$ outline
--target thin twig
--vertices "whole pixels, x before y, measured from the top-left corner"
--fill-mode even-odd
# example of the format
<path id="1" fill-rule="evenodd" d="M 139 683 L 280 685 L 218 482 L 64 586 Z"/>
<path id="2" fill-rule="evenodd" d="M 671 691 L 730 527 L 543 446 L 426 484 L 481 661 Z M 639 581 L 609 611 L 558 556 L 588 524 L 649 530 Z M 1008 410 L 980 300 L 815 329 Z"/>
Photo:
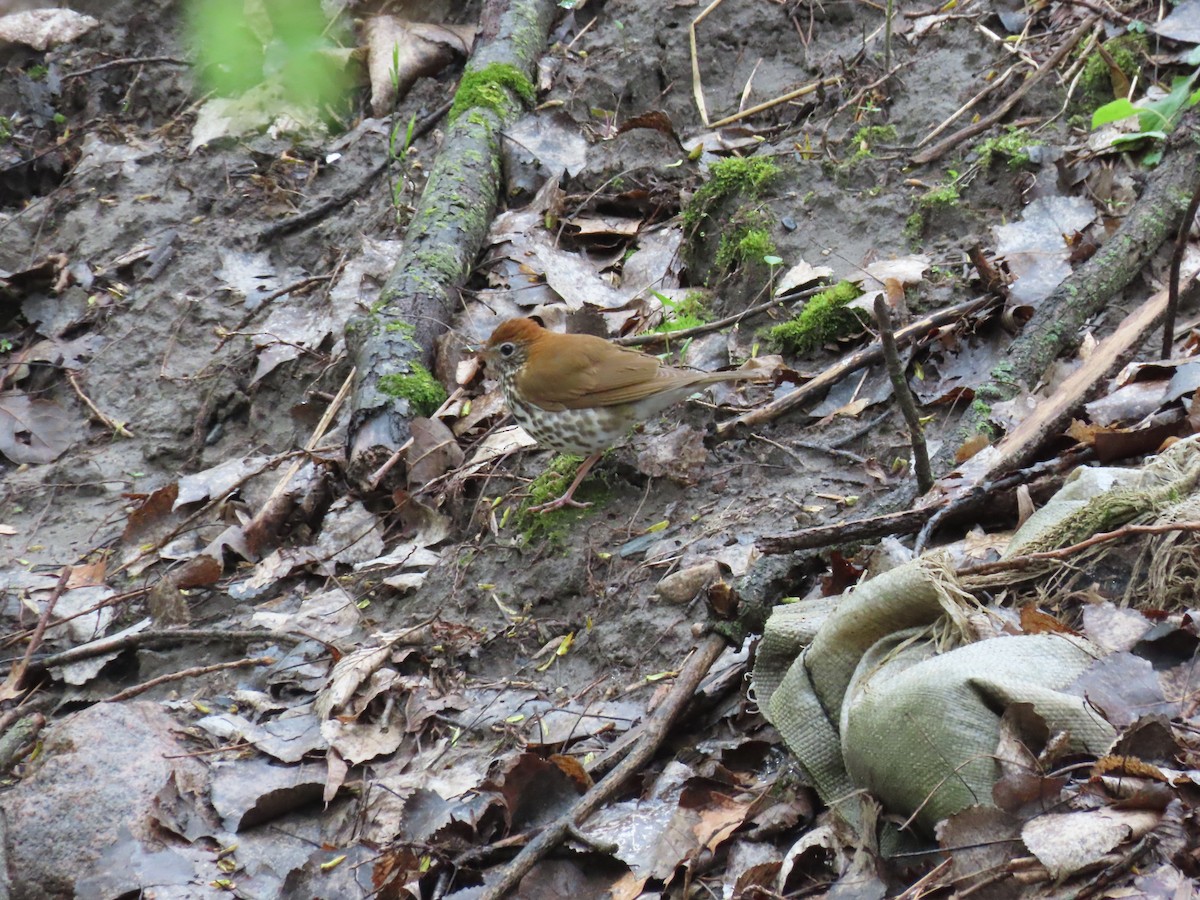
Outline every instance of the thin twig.
<path id="1" fill-rule="evenodd" d="M 410 437 L 367 479 L 368 489 L 372 491 L 376 490 L 386 475 L 399 461 L 413 445 L 414 439 Z M 448 409 L 462 397 L 464 390 L 460 385 L 429 418 L 436 419 L 445 414 Z"/>
<path id="2" fill-rule="evenodd" d="M 1066 3 L 1084 8 L 1096 13 L 1106 19 L 1113 19 L 1125 25 L 1128 25 L 1136 20 L 1117 9 L 1110 3 L 1104 3 L 1102 6 L 1089 0 L 1065 0 Z"/>
<path id="3" fill-rule="evenodd" d="M 149 57 L 136 57 L 116 59 L 84 69 L 70 72 L 63 74 L 64 79 L 78 78 L 101 71 L 118 67 L 151 64 L 168 64 L 189 67 L 193 64 L 189 61 L 168 56 L 153 56 Z"/>
<path id="4" fill-rule="evenodd" d="M 72 387 L 83 402 L 102 423 L 116 434 L 128 438 L 134 437 L 133 433 L 128 430 L 124 423 L 115 420 L 103 413 L 85 393 L 78 381 L 77 373 L 67 370 L 67 378 Z"/>
<path id="5" fill-rule="evenodd" d="M 838 84 L 843 80 L 841 76 L 832 76 L 806 84 L 799 88 L 735 114 L 711 123 L 710 128 L 720 128 L 767 110 L 815 92 L 823 88 Z"/>
<path id="6" fill-rule="evenodd" d="M 1132 535 L 1145 534 L 1168 534 L 1176 531 L 1194 533 L 1200 532 L 1200 522 L 1178 522 L 1147 525 L 1127 525 L 1113 531 L 1097 534 L 1077 543 L 1058 549 L 1043 551 L 1012 557 L 1002 560 L 965 567 L 956 572 L 961 577 L 980 576 L 1024 568 L 1036 562 L 1062 560 L 1092 546 Z"/>
<path id="7" fill-rule="evenodd" d="M 964 114 L 969 111 L 1001 87 L 1018 68 L 1019 63 L 1015 63 L 993 80 L 945 119 L 931 131 L 917 144 L 918 148 L 923 147 L 945 130 L 956 120 Z"/>
<path id="8" fill-rule="evenodd" d="M 890 407 L 874 418 L 864 423 L 854 430 L 831 441 L 828 446 L 835 448 L 842 447 L 876 431 L 892 414 Z"/>
<path id="9" fill-rule="evenodd" d="M 256 317 L 266 310 L 276 299 L 295 292 L 312 284 L 333 280 L 331 275 L 318 275 L 303 278 L 275 291 L 264 298 L 256 305 L 254 309 L 247 312 L 233 329 L 221 332 L 221 338 L 216 350 L 221 350 L 231 337 L 243 331 L 250 323 Z"/>
<path id="10" fill-rule="evenodd" d="M 308 639 L 304 636 L 283 632 L 247 629 L 223 631 L 211 629 L 180 629 L 145 631 L 105 638 L 59 652 L 38 660 L 38 664 L 46 669 L 68 665 L 79 661 L 130 649 L 148 649 L 196 642 L 223 641 L 227 643 L 245 643 L 259 641 L 294 645 Z"/>
<path id="11" fill-rule="evenodd" d="M 197 666 L 162 675 L 125 689 L 109 697 L 102 702 L 114 703 L 129 699 L 162 684 L 210 674 L 225 670 L 275 665 L 276 660 L 272 657 L 252 657 L 233 661 L 204 666 Z"/>
<path id="12" fill-rule="evenodd" d="M 815 442 L 793 441 L 794 445 L 799 448 L 821 453 L 840 458 L 857 465 L 863 465 L 867 462 L 866 458 L 859 454 L 833 447 L 819 444 Z M 793 448 L 757 434 L 749 434 L 750 438 L 772 446 L 780 450 L 802 465 L 806 462 Z"/>
<path id="13" fill-rule="evenodd" d="M 1168 359 L 1172 357 L 1174 345 L 1174 330 L 1179 298 L 1181 267 L 1191 229 L 1200 205 L 1200 184 L 1194 192 L 1180 225 L 1170 266 L 1168 303 L 1165 315 L 1162 350 L 1162 359 Z"/>
<path id="14" fill-rule="evenodd" d="M 0 699 L 10 699 L 17 696 L 21 691 L 21 684 L 28 670 L 30 662 L 35 651 L 41 645 L 52 611 L 65 590 L 72 570 L 72 566 L 64 566 L 59 578 L 47 601 L 46 606 L 39 617 L 38 623 L 31 636 L 24 655 L 20 661 L 11 669 L 5 682 L 0 688 Z"/>
<path id="15" fill-rule="evenodd" d="M 936 889 L 945 885 L 950 880 L 942 881 L 943 877 L 950 874 L 949 870 L 953 867 L 954 862 L 952 858 L 946 858 L 931 870 L 911 885 L 903 893 L 898 895 L 896 900 L 919 900 L 923 895 L 926 888 Z"/>
<path id="16" fill-rule="evenodd" d="M 885 69 L 890 69 L 892 62 L 892 42 L 894 10 L 894 0 L 887 0 L 886 5 L 886 24 L 884 38 L 884 65 Z"/>
<path id="17" fill-rule="evenodd" d="M 882 293 L 875 299 L 875 311 L 884 358 L 897 400 L 910 431 L 910 437 L 919 492 L 923 495 L 933 487 L 933 480 L 928 451 L 920 416 L 905 376 L 905 369 L 901 362 L 897 348 L 893 324 L 886 297 Z"/>
<path id="18" fill-rule="evenodd" d="M 645 723 L 641 740 L 631 753 L 606 776 L 577 801 L 568 812 L 550 824 L 520 852 L 517 856 L 481 894 L 481 900 L 499 900 L 515 890 L 524 876 L 548 853 L 570 834 L 571 828 L 576 827 L 616 793 L 628 778 L 641 771 L 657 751 L 674 723 L 683 712 L 705 675 L 728 645 L 721 635 L 711 634 L 700 645 L 681 671 L 670 694 Z"/>
<path id="19" fill-rule="evenodd" d="M 320 220 L 344 206 L 357 196 L 365 191 L 386 171 L 393 161 L 390 154 L 385 154 L 384 159 L 363 176 L 358 183 L 339 196 L 330 199 L 305 212 L 284 220 L 277 222 L 266 228 L 258 235 L 257 242 L 261 245 L 281 236 L 286 235 L 306 227 Z M 452 106 L 452 101 L 448 101 L 416 125 L 413 130 L 413 140 L 426 134 L 442 119 Z"/>
<path id="20" fill-rule="evenodd" d="M 350 372 L 318 423 L 304 449 L 306 453 L 310 453 L 316 448 L 346 397 L 352 385 L 356 370 L 353 366 Z M 283 493 L 292 479 L 302 466 L 303 460 L 297 458 L 277 484 L 263 505 L 262 510 L 269 508 L 271 502 Z"/>
<path id="21" fill-rule="evenodd" d="M 699 67 L 696 33 L 696 27 L 717 7 L 725 0 L 712 0 L 692 21 L 689 26 L 690 60 L 691 64 L 693 87 L 693 95 L 702 121 L 706 127 L 712 127 L 708 116 Z"/>
<path id="22" fill-rule="evenodd" d="M 990 114 L 952 134 L 938 143 L 914 155 L 911 160 L 914 165 L 923 165 L 939 158 L 962 142 L 990 128 L 1004 118 L 1018 102 L 1063 61 L 1079 41 L 1095 26 L 1099 19 L 1094 14 L 1080 24 L 1043 64 L 1024 80 L 1021 86 L 1008 97 Z"/>
<path id="23" fill-rule="evenodd" d="M 618 338 L 612 342 L 622 346 L 633 347 L 675 340 L 683 340 L 722 329 L 738 323 L 745 319 L 769 310 L 773 307 L 786 304 L 792 301 L 809 297 L 827 289 L 826 284 L 782 297 L 778 297 L 771 300 L 745 309 L 738 313 L 694 327 L 664 333 L 656 332 Z"/>
<path id="24" fill-rule="evenodd" d="M 864 96 L 882 85 L 892 78 L 904 65 L 898 64 L 887 71 L 881 76 L 870 83 L 863 86 L 837 108 L 827 119 L 821 133 L 821 141 L 823 148 L 827 143 L 829 130 L 836 119 L 843 111 L 853 106 L 857 107 Z"/>

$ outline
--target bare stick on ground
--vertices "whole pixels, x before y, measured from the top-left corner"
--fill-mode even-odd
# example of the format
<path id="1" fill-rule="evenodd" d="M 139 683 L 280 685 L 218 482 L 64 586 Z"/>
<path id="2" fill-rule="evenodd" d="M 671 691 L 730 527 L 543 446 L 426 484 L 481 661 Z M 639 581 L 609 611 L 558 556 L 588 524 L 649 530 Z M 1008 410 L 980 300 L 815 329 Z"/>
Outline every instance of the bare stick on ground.
<path id="1" fill-rule="evenodd" d="M 950 135 L 931 147 L 912 156 L 913 165 L 922 165 L 936 160 L 961 143 L 999 123 L 1032 88 L 1063 61 L 1075 46 L 1098 22 L 1099 17 L 1093 15 L 1078 26 L 1045 62 L 990 114 Z"/>
<path id="2" fill-rule="evenodd" d="M 718 439 L 726 439 L 732 436 L 739 427 L 773 421 L 784 414 L 824 395 L 827 390 L 853 371 L 883 359 L 882 345 L 878 341 L 842 360 L 796 390 L 763 406 L 721 423 L 716 429 Z M 979 314 L 995 300 L 987 297 L 968 301 L 932 314 L 895 332 L 896 345 L 906 345 L 917 341 L 943 325 Z"/>
<path id="3" fill-rule="evenodd" d="M 605 777 L 580 798 L 568 812 L 545 828 L 505 869 L 498 880 L 488 886 L 481 896 L 481 900 L 500 900 L 515 890 L 524 876 L 548 853 L 570 835 L 572 829 L 579 825 L 617 792 L 627 779 L 641 770 L 652 759 L 673 725 L 692 698 L 697 686 L 728 644 L 723 636 L 712 634 L 707 637 L 684 666 L 671 693 L 644 725 L 641 739 L 633 751 Z"/>
<path id="4" fill-rule="evenodd" d="M 919 491 L 922 495 L 928 492 L 933 486 L 929 457 L 923 429 L 913 396 L 909 388 L 896 344 L 894 329 L 886 297 L 881 294 L 875 300 L 875 311 L 883 353 L 896 398 L 909 428 L 914 460 L 914 465 Z"/>
<path id="5" fill-rule="evenodd" d="M 1175 324 L 1180 292 L 1180 272 L 1192 225 L 1200 208 L 1200 183 L 1194 191 L 1190 202 L 1183 216 L 1177 236 L 1170 269 L 1168 306 L 1165 314 L 1162 355 L 1164 359 L 1170 359 L 1173 354 Z"/>
<path id="6" fill-rule="evenodd" d="M 104 702 L 115 703 L 137 696 L 162 684 L 234 669 L 270 666 L 275 664 L 276 659 L 272 657 L 252 657 L 212 665 L 192 667 L 174 672 L 168 673 L 127 688 L 107 698 Z"/>

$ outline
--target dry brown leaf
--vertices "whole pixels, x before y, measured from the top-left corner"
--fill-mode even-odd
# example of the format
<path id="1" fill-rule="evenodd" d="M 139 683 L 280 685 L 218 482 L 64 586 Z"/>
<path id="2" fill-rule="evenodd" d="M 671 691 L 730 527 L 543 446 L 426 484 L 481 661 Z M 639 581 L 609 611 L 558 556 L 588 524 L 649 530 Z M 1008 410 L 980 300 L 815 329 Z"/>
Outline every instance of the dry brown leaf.
<path id="1" fill-rule="evenodd" d="M 419 77 L 435 73 L 458 57 L 468 55 L 476 30 L 473 26 L 448 25 L 412 22 L 396 16 L 377 16 L 366 24 L 366 35 L 372 111 L 375 116 L 385 116 L 407 93 Z"/>

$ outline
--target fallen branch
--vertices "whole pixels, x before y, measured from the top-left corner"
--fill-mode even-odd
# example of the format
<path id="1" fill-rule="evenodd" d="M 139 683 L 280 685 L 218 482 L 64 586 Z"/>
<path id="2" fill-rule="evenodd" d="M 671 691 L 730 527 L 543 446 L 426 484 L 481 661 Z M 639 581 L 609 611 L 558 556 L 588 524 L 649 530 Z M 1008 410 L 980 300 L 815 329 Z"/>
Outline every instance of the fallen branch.
<path id="1" fill-rule="evenodd" d="M 884 357 L 897 402 L 903 414 L 909 429 L 914 461 L 914 466 L 919 492 L 924 495 L 932 488 L 933 483 L 927 446 L 918 410 L 905 376 L 905 368 L 900 359 L 895 337 L 894 328 L 886 297 L 882 294 L 876 297 L 875 312 Z"/>
<path id="2" fill-rule="evenodd" d="M 1002 492 L 1024 485 L 1031 486 L 1035 479 L 1050 475 L 1059 476 L 1049 480 L 1055 485 L 1055 490 L 1062 485 L 1063 475 L 1095 456 L 1091 448 L 1083 448 L 1077 452 L 1067 452 L 1049 459 L 976 486 L 967 494 L 953 498 L 950 503 L 942 506 L 923 526 L 916 539 L 913 550 L 914 556 L 922 553 L 932 536 L 941 525 L 952 518 L 980 508 L 985 502 L 995 507 L 994 498 Z"/>
<path id="3" fill-rule="evenodd" d="M 944 498 L 925 506 L 860 519 L 813 527 L 788 534 L 760 537 L 755 546 L 765 554 L 775 554 L 863 542 L 883 537 L 918 533 L 915 553 L 920 553 L 935 529 L 944 522 L 971 514 L 985 506 L 995 507 L 997 495 L 1046 475 L 1071 469 L 1080 461 L 1080 456 L 1066 456 L 1053 459 L 1007 475 L 995 481 L 980 485 L 969 494 L 950 500 Z"/>
<path id="4" fill-rule="evenodd" d="M 615 795 L 627 779 L 637 773 L 653 758 L 675 722 L 691 700 L 700 682 L 728 645 L 725 638 L 716 634 L 710 634 L 683 667 L 670 694 L 643 725 L 641 737 L 636 747 L 605 777 L 580 798 L 568 812 L 544 828 L 501 873 L 499 879 L 488 885 L 480 896 L 480 900 L 500 900 L 517 888 L 524 876 L 548 853 L 563 841 L 597 809 Z"/>
<path id="5" fill-rule="evenodd" d="M 844 522 L 811 527 L 793 533 L 760 537 L 754 545 L 765 554 L 776 554 L 863 542 L 885 537 L 917 533 L 921 528 L 946 502 L 938 505 L 929 506 Z"/>
<path id="6" fill-rule="evenodd" d="M 779 399 L 721 423 L 715 431 L 718 440 L 728 439 L 740 427 L 769 422 L 811 400 L 815 400 L 840 380 L 856 370 L 883 359 L 883 348 L 879 340 L 845 358 L 795 390 Z M 942 326 L 980 312 L 996 302 L 993 297 L 983 297 L 964 302 L 932 314 L 895 332 L 897 346 L 907 346 Z"/>
<path id="7" fill-rule="evenodd" d="M 272 224 L 263 230 L 258 236 L 257 240 L 260 245 L 268 243 L 278 237 L 293 233 L 316 223 L 340 209 L 352 200 L 366 191 L 395 161 L 388 154 L 384 159 L 364 175 L 359 182 L 340 195 L 329 199 L 304 212 Z M 413 129 L 412 140 L 426 135 L 445 115 L 453 105 L 448 101 L 419 122 Z"/>
<path id="8" fill-rule="evenodd" d="M 40 667 L 46 669 L 68 665 L 79 661 L 130 649 L 149 649 L 173 646 L 185 643 L 220 641 L 228 643 L 247 643 L 259 641 L 294 645 L 310 639 L 303 635 L 262 630 L 177 629 L 148 631 L 102 639 L 62 651 L 42 658 L 35 662 Z"/>
<path id="9" fill-rule="evenodd" d="M 500 146 L 503 130 L 516 120 L 523 101 L 500 77 L 486 82 L 487 91 L 500 99 L 485 104 L 482 93 L 459 92 L 468 107 L 452 114 L 441 150 L 431 169 L 416 210 L 404 235 L 404 247 L 370 314 L 352 319 L 345 328 L 349 357 L 357 372 L 352 397 L 350 426 L 347 433 L 349 470 L 352 477 L 363 481 L 410 436 L 411 405 L 382 390 L 385 378 L 411 376 L 421 367 L 431 371 L 434 344 L 448 326 L 458 304 L 459 290 L 471 271 L 499 201 L 501 181 Z M 535 81 L 536 62 L 545 45 L 557 5 L 550 0 L 516 0 L 504 5 L 493 1 L 484 9 L 485 28 L 465 69 L 464 80 L 489 77 L 489 69 L 521 74 L 531 86 Z"/>
<path id="10" fill-rule="evenodd" d="M 1137 351 L 1164 316 L 1167 303 L 1167 291 L 1158 291 L 1123 319 L 1111 334 L 1099 342 L 1087 359 L 1060 384 L 1051 397 L 1047 398 L 999 442 L 995 449 L 995 456 L 989 465 L 986 477 L 994 477 L 998 474 L 1030 463 L 1038 451 L 1050 437 L 1063 431 L 1074 411 L 1084 404 L 1109 375 L 1123 367 Z"/>
<path id="11" fill-rule="evenodd" d="M 1064 279 L 1042 303 L 975 394 L 977 401 L 965 411 L 956 431 L 945 440 L 934 461 L 934 474 L 945 474 L 956 467 L 954 455 L 959 447 L 982 430 L 989 430 L 987 419 L 992 405 L 1013 398 L 1024 386 L 1033 387 L 1057 356 L 1078 345 L 1086 321 L 1109 305 L 1115 295 L 1127 287 L 1166 241 L 1175 234 L 1190 199 L 1200 185 L 1200 110 L 1191 110 L 1171 137 L 1165 161 L 1152 173 L 1150 183 L 1119 228 L 1092 257 Z M 1010 459 L 1010 465 L 1018 466 L 1030 458 L 1034 449 L 1026 441 L 1023 453 Z M 1151 297 L 1134 316 L 1150 312 Z M 907 498 L 897 496 L 896 503 L 907 503 Z"/>
<path id="12" fill-rule="evenodd" d="M 125 689 L 107 698 L 103 702 L 113 703 L 129 699 L 162 684 L 233 669 L 268 666 L 274 665 L 277 660 L 272 657 L 251 657 L 223 663 L 193 667 L 162 675 Z"/>
<path id="13" fill-rule="evenodd" d="M 1192 225 L 1200 208 L 1200 184 L 1197 184 L 1189 204 L 1182 218 L 1176 240 L 1170 268 L 1168 289 L 1169 293 L 1167 308 L 1165 312 L 1162 357 L 1169 360 L 1173 355 L 1174 333 L 1177 312 L 1179 304 L 1181 269 Z"/>

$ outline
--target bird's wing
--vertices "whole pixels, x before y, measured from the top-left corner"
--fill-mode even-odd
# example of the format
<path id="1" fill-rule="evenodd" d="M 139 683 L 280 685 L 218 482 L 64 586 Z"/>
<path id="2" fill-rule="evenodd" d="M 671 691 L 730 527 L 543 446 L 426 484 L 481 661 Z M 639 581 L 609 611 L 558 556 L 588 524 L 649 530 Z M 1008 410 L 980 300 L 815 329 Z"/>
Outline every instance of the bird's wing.
<path id="1" fill-rule="evenodd" d="M 662 385 L 655 382 L 662 365 L 657 359 L 633 350 L 617 347 L 600 338 L 586 335 L 557 335 L 556 345 L 561 349 L 552 356 L 548 355 L 546 346 L 537 347 L 531 364 L 527 364 L 518 377 L 518 388 L 527 400 L 545 409 L 571 409 L 592 406 L 609 406 L 636 401 L 655 392 Z"/>

